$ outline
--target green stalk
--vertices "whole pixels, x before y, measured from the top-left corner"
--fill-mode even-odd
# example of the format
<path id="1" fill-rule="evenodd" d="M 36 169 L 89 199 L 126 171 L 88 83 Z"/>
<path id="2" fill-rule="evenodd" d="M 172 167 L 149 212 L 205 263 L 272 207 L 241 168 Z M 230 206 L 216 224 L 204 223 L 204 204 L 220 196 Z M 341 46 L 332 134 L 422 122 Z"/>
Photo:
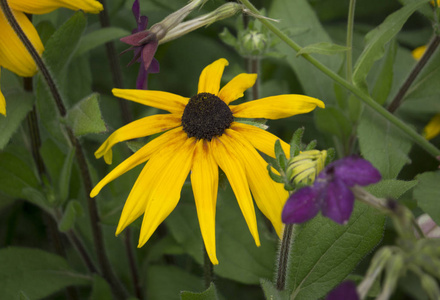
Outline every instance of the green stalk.
<path id="1" fill-rule="evenodd" d="M 348 16 L 347 27 L 346 46 L 348 49 L 346 53 L 346 78 L 349 83 L 352 83 L 352 46 L 353 36 L 354 18 L 355 12 L 356 0 L 350 0 Z"/>
<path id="2" fill-rule="evenodd" d="M 287 270 L 288 262 L 290 254 L 290 249 L 293 232 L 294 224 L 286 224 L 284 229 L 283 236 L 281 243 L 280 250 L 278 257 L 278 265 L 276 282 L 276 286 L 277 290 L 281 291 L 285 289 L 285 285 L 287 276 Z"/>
<path id="3" fill-rule="evenodd" d="M 337 74 L 317 60 L 308 54 L 301 55 L 308 61 L 322 72 L 358 97 L 362 101 L 390 122 L 399 128 L 413 140 L 417 144 L 424 149 L 430 154 L 435 157 L 440 156 L 440 150 L 427 141 L 427 140 L 402 121 L 390 113 L 384 108 L 376 102 L 368 95 L 364 93 L 361 89 L 355 86 Z M 292 40 L 284 33 L 268 20 L 263 18 L 259 18 L 259 21 L 276 35 L 284 42 L 294 50 L 297 52 L 302 48 Z M 241 3 L 254 14 L 258 16 L 260 15 L 259 11 L 247 0 L 240 0 Z"/>

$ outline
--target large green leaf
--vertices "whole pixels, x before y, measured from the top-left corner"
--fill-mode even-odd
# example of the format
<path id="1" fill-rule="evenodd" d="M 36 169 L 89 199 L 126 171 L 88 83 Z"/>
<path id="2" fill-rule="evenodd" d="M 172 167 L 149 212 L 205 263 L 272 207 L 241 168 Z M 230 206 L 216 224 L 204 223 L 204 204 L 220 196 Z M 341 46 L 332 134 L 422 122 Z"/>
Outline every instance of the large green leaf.
<path id="1" fill-rule="evenodd" d="M 440 170 L 435 172 L 428 172 L 423 174 L 418 177 L 419 182 L 415 189 L 413 194 L 414 198 L 418 201 L 418 205 L 438 224 L 440 224 L 440 207 L 439 203 L 440 199 L 440 190 L 438 186 L 440 182 Z"/>
<path id="2" fill-rule="evenodd" d="M 99 106 L 98 100 L 99 94 L 94 93 L 82 100 L 69 111 L 66 119 L 68 124 L 70 128 L 72 128 L 75 135 L 79 136 L 92 133 L 101 133 L 106 131 L 107 129 L 103 120 Z"/>
<path id="3" fill-rule="evenodd" d="M 279 0 L 273 1 L 269 11 L 269 16 L 281 20 L 278 26 L 283 29 L 286 33 L 293 32 L 298 32 L 299 29 L 303 29 L 301 33 L 290 36 L 294 41 L 302 46 L 312 45 L 318 43 L 332 43 L 330 38 L 319 21 L 315 13 L 306 0 Z M 283 42 L 279 42 L 276 47 L 279 52 L 285 55 L 287 62 L 296 74 L 306 94 L 320 99 L 327 103 L 334 101 L 333 90 L 333 82 L 325 75 L 302 57 L 296 57 L 296 53 L 288 46 Z M 319 60 L 334 71 L 337 72 L 342 62 L 342 58 L 338 55 L 331 56 L 325 55 L 320 55 Z"/>
<path id="4" fill-rule="evenodd" d="M 262 279 L 261 281 L 261 285 L 266 299 L 269 300 L 288 300 L 289 298 L 289 294 L 287 290 L 279 291 L 272 282 L 266 279 Z"/>
<path id="5" fill-rule="evenodd" d="M 369 109 L 365 109 L 357 130 L 359 139 L 360 150 L 363 157 L 371 162 L 380 172 L 384 179 L 391 179 L 396 178 L 402 168 L 405 164 L 410 162 L 408 155 L 410 149 L 412 145 L 412 141 L 404 134 L 392 124 L 379 115 Z"/>
<path id="6" fill-rule="evenodd" d="M 190 292 L 186 291 L 181 292 L 181 300 L 218 300 L 217 292 L 214 283 L 211 283 L 208 289 L 203 292 L 199 293 Z"/>
<path id="7" fill-rule="evenodd" d="M 401 29 L 406 21 L 414 12 L 425 4 L 429 0 L 420 0 L 403 7 L 386 18 L 385 21 L 366 35 L 366 45 L 362 53 L 356 62 L 353 74 L 353 83 L 361 87 L 366 88 L 366 77 L 375 61 L 381 58 L 385 52 L 384 47 Z"/>
<path id="8" fill-rule="evenodd" d="M 41 299 L 50 295 L 68 286 L 75 285 L 84 285 L 92 283 L 89 277 L 77 273 L 70 268 L 64 258 L 58 256 L 41 250 L 27 248 L 12 247 L 0 250 L 0 299 L 8 300 L 19 299 L 20 293 L 24 293 L 33 299 Z"/>
<path id="9" fill-rule="evenodd" d="M 87 34 L 82 38 L 77 51 L 76 55 L 81 55 L 93 49 L 106 43 L 120 38 L 127 35 L 131 34 L 130 32 L 121 28 L 113 27 L 109 27 L 105 28 L 102 28 L 94 31 Z"/>
<path id="10" fill-rule="evenodd" d="M 380 240 L 382 236 L 385 218 L 373 209 L 362 203 L 357 202 L 348 224 L 340 225 L 329 219 L 319 216 L 297 228 L 291 251 L 291 256 L 288 271 L 287 287 L 291 292 L 291 299 L 317 299 L 325 295 L 348 275 L 365 255 L 369 253 Z"/>
<path id="11" fill-rule="evenodd" d="M 12 136 L 23 122 L 28 112 L 32 110 L 34 99 L 32 94 L 17 90 L 8 90 L 6 89 L 2 91 L 4 95 L 6 100 L 6 104 L 7 116 L 0 115 L 0 149 L 3 149 L 7 144 Z"/>
<path id="12" fill-rule="evenodd" d="M 244 283 L 253 284 L 258 284 L 261 278 L 272 278 L 277 242 L 269 232 L 265 226 L 263 219 L 257 214 L 258 227 L 261 241 L 261 246 L 257 247 L 248 229 L 234 195 L 229 187 L 228 189 L 219 191 L 216 219 L 216 231 L 217 253 L 219 264 L 214 267 L 214 272 L 220 276 Z M 193 258 L 202 265 L 203 263 L 203 244 L 200 231 L 194 202 L 187 204 L 183 203 L 177 207 L 173 213 L 167 218 L 166 223 L 172 235 Z"/>

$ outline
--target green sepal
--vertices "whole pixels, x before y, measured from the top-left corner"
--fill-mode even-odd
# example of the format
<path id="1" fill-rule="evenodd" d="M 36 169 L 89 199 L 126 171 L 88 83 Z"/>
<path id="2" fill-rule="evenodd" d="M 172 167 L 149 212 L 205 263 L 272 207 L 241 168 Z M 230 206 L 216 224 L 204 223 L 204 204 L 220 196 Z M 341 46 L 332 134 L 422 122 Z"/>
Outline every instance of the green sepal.
<path id="1" fill-rule="evenodd" d="M 325 166 L 332 162 L 334 160 L 336 153 L 334 148 L 330 148 L 328 149 L 327 150 L 327 158 L 326 156 Z"/>
<path id="2" fill-rule="evenodd" d="M 219 298 L 218 299 L 216 288 L 213 282 L 212 281 L 208 289 L 200 293 L 186 291 L 182 291 L 180 295 L 180 299 L 183 300 L 218 300 Z"/>
<path id="3" fill-rule="evenodd" d="M 72 128 L 75 135 L 79 136 L 92 133 L 101 133 L 106 131 L 107 129 L 103 120 L 99 106 L 98 102 L 99 94 L 93 93 L 79 102 L 72 108 L 68 111 L 66 119 L 67 124 Z"/>
<path id="4" fill-rule="evenodd" d="M 272 167 L 274 167 L 270 164 L 268 164 L 267 167 L 267 169 L 269 173 L 270 178 L 276 182 L 280 183 L 284 183 L 284 180 L 282 176 L 276 174 L 272 171 Z"/>
<path id="5" fill-rule="evenodd" d="M 81 202 L 75 201 L 77 200 L 73 200 L 68 203 L 63 215 L 58 225 L 58 228 L 60 232 L 66 232 L 73 228 L 75 224 L 77 217 L 79 217 L 83 215 L 83 209 L 80 203 Z"/>
<path id="6" fill-rule="evenodd" d="M 305 151 L 316 149 L 314 148 L 317 146 L 317 142 L 316 140 L 312 140 L 306 147 L 304 150 Z"/>
<path id="7" fill-rule="evenodd" d="M 303 126 L 302 128 L 298 128 L 294 133 L 291 139 L 290 144 L 291 148 L 290 149 L 290 157 L 292 158 L 296 156 L 300 153 L 300 149 L 302 138 L 303 135 L 305 130 Z"/>
<path id="8" fill-rule="evenodd" d="M 277 140 L 275 143 L 275 155 L 278 162 L 280 166 L 283 171 L 287 168 L 288 162 L 287 158 L 281 146 L 280 140 Z"/>
<path id="9" fill-rule="evenodd" d="M 59 189 L 59 199 L 62 203 L 67 200 L 69 192 L 71 173 L 72 175 L 72 168 L 75 155 L 75 149 L 71 148 L 65 160 L 60 174 Z"/>

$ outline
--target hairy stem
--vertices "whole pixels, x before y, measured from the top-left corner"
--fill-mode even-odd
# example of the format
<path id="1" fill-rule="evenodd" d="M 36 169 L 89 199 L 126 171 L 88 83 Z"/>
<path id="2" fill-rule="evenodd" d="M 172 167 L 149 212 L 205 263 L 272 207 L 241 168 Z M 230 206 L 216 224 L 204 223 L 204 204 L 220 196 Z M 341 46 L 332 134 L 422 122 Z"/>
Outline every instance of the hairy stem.
<path id="1" fill-rule="evenodd" d="M 425 52 L 421 58 L 414 67 L 403 84 L 394 98 L 390 104 L 387 109 L 391 113 L 395 112 L 402 103 L 404 97 L 411 86 L 419 74 L 426 65 L 429 60 L 435 51 L 438 47 L 440 43 L 440 36 L 436 35 L 431 41 Z"/>
<path id="2" fill-rule="evenodd" d="M 204 283 L 206 290 L 210 285 L 212 281 L 213 283 L 213 266 L 210 259 L 205 247 L 203 244 L 204 254 Z"/>
<path id="3" fill-rule="evenodd" d="M 98 209 L 95 201 L 89 195 L 92 188 L 92 183 L 89 170 L 82 147 L 70 128 L 66 127 L 66 129 L 70 142 L 75 149 L 76 158 L 80 168 L 83 183 L 87 200 L 92 231 L 96 254 L 100 265 L 101 271 L 105 279 L 108 280 L 115 294 L 120 298 L 126 298 L 128 295 L 124 288 L 115 275 L 112 269 L 106 253 L 103 236 L 99 221 Z M 34 60 L 47 84 L 55 102 L 60 115 L 66 117 L 66 110 L 61 96 L 49 71 L 44 62 L 32 44 L 19 25 L 10 8 L 7 0 L 0 0 L 0 7 L 9 23 Z"/>
<path id="4" fill-rule="evenodd" d="M 138 267 L 137 269 L 137 264 L 133 247 L 132 238 L 132 232 L 131 230 L 128 226 L 125 231 L 125 237 L 124 237 L 126 252 L 128 257 L 131 276 L 132 278 L 135 294 L 135 296 L 139 299 L 143 299 L 141 285 L 140 286 Z"/>
<path id="5" fill-rule="evenodd" d="M 286 224 L 284 230 L 279 254 L 278 259 L 278 265 L 276 283 L 276 288 L 280 291 L 284 290 L 285 288 L 287 274 L 287 270 L 288 262 L 290 254 L 291 239 L 292 239 L 294 224 Z"/>
<path id="6" fill-rule="evenodd" d="M 389 112 L 359 88 L 350 83 L 317 60 L 308 54 L 303 54 L 302 57 L 308 61 L 326 75 L 339 84 L 354 94 L 362 101 L 369 106 L 379 114 L 396 126 L 407 135 L 416 143 L 434 157 L 440 156 L 440 150 L 427 141 L 427 140 L 410 127 Z M 302 48 L 292 40 L 284 33 L 268 20 L 263 18 L 259 18 L 259 21 L 276 35 L 292 49 L 298 52 Z M 256 15 L 260 15 L 259 11 L 247 0 L 239 0 L 243 5 Z"/>

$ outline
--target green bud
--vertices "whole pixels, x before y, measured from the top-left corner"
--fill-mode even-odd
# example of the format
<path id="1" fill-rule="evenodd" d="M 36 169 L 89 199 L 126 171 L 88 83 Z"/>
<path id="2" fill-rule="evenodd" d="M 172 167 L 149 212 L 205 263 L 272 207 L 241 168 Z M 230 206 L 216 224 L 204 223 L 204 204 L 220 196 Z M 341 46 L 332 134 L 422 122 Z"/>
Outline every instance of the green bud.
<path id="1" fill-rule="evenodd" d="M 245 56 L 253 56 L 257 57 L 263 55 L 268 45 L 268 36 L 261 32 L 254 30 L 246 30 L 240 38 L 242 50 Z"/>
<path id="2" fill-rule="evenodd" d="M 303 152 L 289 160 L 287 170 L 287 175 L 290 181 L 292 181 L 296 184 L 309 184 L 313 183 L 317 175 L 324 168 L 327 155 L 327 151 L 325 150 L 321 151 L 317 150 L 309 150 Z"/>

